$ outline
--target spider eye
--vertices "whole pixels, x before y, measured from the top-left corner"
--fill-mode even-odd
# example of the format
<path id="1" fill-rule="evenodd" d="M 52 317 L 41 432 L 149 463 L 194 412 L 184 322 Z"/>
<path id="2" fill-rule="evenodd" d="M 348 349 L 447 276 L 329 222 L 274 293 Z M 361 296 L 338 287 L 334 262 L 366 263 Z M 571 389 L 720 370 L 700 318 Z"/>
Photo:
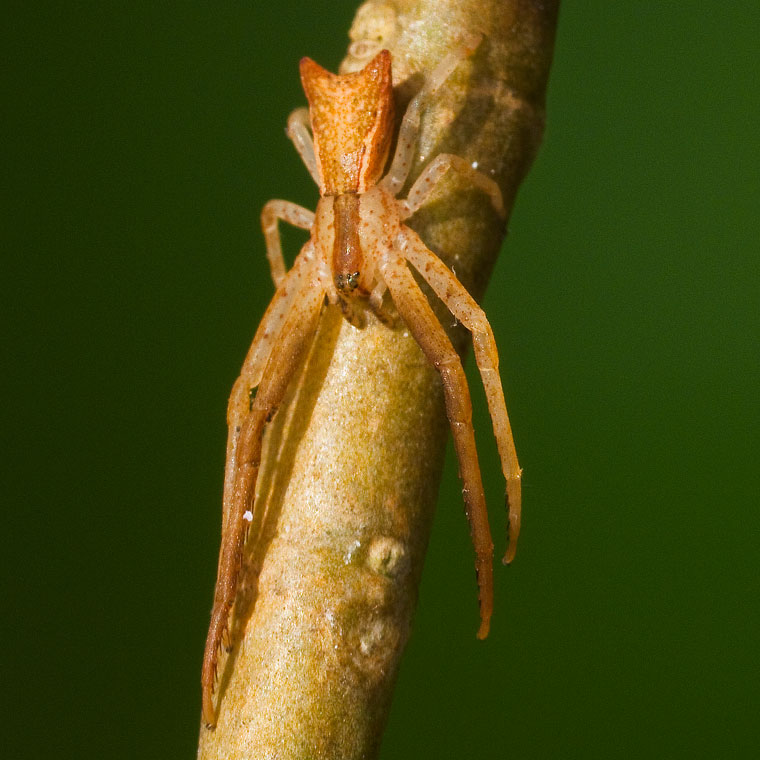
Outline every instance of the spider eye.
<path id="1" fill-rule="evenodd" d="M 356 271 L 357 272 L 351 272 L 344 274 L 338 274 L 335 278 L 336 287 L 341 291 L 352 291 L 358 288 L 360 272 Z"/>

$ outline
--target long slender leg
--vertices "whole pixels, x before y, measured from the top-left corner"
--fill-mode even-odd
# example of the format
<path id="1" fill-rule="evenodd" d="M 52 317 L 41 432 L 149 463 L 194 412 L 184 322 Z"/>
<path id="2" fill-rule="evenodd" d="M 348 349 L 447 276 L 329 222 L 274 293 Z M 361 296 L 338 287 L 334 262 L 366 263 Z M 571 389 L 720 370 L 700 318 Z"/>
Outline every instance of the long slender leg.
<path id="1" fill-rule="evenodd" d="M 515 555 L 521 520 L 521 469 L 519 465 L 498 367 L 499 363 L 497 348 L 491 327 L 483 311 L 453 273 L 435 254 L 431 252 L 411 229 L 404 227 L 400 236 L 399 246 L 407 259 L 428 283 L 457 319 L 472 333 L 475 357 L 483 383 L 506 484 L 507 499 L 509 514 L 509 540 L 504 562 L 511 562 Z"/>
<path id="2" fill-rule="evenodd" d="M 310 122 L 308 108 L 302 107 L 292 112 L 288 119 L 286 133 L 291 140 L 312 177 L 317 185 L 319 185 L 319 178 L 313 142 L 309 129 Z"/>
<path id="3" fill-rule="evenodd" d="M 468 386 L 460 359 L 404 261 L 395 257 L 389 257 L 381 263 L 381 272 L 400 315 L 427 357 L 440 373 L 444 391 L 447 413 L 459 462 L 466 511 L 476 556 L 476 571 L 478 583 L 481 624 L 477 636 L 482 639 L 488 635 L 493 607 L 493 575 L 492 560 L 493 548 L 472 423 L 472 409 Z"/>
<path id="4" fill-rule="evenodd" d="M 468 35 L 462 42 L 460 47 L 452 51 L 438 63 L 421 89 L 410 102 L 401 123 L 396 150 L 389 171 L 380 183 L 384 187 L 394 196 L 398 195 L 408 176 L 413 160 L 413 154 L 420 123 L 421 109 L 424 102 L 451 74 L 460 62 L 472 53 L 481 40 L 481 35 Z"/>
<path id="5" fill-rule="evenodd" d="M 424 204 L 437 183 L 449 168 L 453 168 L 469 180 L 474 185 L 490 196 L 493 207 L 502 218 L 506 216 L 501 190 L 496 182 L 474 168 L 459 156 L 444 153 L 437 155 L 433 161 L 427 166 L 414 183 L 410 190 L 406 200 L 400 202 L 402 209 L 401 216 L 402 220 L 409 217 Z"/>
<path id="6" fill-rule="evenodd" d="M 277 288 L 285 276 L 286 269 L 283 257 L 278 225 L 278 221 L 282 220 L 292 225 L 303 229 L 310 230 L 314 221 L 314 213 L 307 209 L 291 202 L 282 200 L 271 200 L 264 205 L 261 214 L 261 222 L 266 244 L 267 254 L 272 278 Z"/>
<path id="7" fill-rule="evenodd" d="M 223 534 L 227 523 L 232 500 L 232 493 L 237 470 L 237 445 L 242 424 L 250 412 L 251 395 L 261 380 L 262 374 L 291 309 L 292 304 L 303 288 L 314 264 L 313 242 L 309 241 L 304 246 L 267 307 L 242 366 L 240 374 L 233 386 L 227 408 L 228 435 L 224 485 L 223 510 Z"/>
<path id="8" fill-rule="evenodd" d="M 228 402 L 227 415 L 228 432 L 223 501 L 222 535 L 226 535 L 230 519 L 234 520 L 233 495 L 238 469 L 238 443 L 242 427 L 251 410 L 253 396 L 286 321 L 292 312 L 292 306 L 314 275 L 316 261 L 313 243 L 310 239 L 304 246 L 274 296 L 263 316 L 244 362 L 239 376 L 235 382 Z"/>
<path id="9" fill-rule="evenodd" d="M 267 308 L 258 327 L 241 369 L 240 380 L 245 379 L 246 387 L 246 402 L 249 389 L 256 387 L 260 381 L 262 372 L 289 312 L 292 304 L 304 285 L 312 275 L 315 261 L 314 244 L 310 239 L 302 248 L 295 260 L 293 265 L 281 282 Z"/>
<path id="10" fill-rule="evenodd" d="M 225 510 L 223 521 L 222 541 L 211 621 L 205 648 L 202 675 L 204 722 L 211 727 L 215 724 L 215 713 L 212 699 L 219 648 L 228 625 L 229 614 L 236 595 L 245 531 L 245 512 L 252 508 L 261 452 L 261 437 L 265 424 L 274 414 L 286 390 L 290 379 L 315 331 L 325 292 L 317 283 L 316 287 L 305 286 L 292 305 L 289 315 L 282 329 L 279 343 L 272 351 L 264 369 L 257 395 L 249 404 L 251 410 L 241 417 L 240 405 L 246 403 L 244 395 L 238 393 L 233 403 L 233 418 L 231 422 L 227 472 L 225 480 Z"/>
<path id="11" fill-rule="evenodd" d="M 224 486 L 222 531 L 224 535 L 231 508 L 233 487 L 237 471 L 237 445 L 242 425 L 251 409 L 251 395 L 261 380 L 262 374 L 291 309 L 292 304 L 305 285 L 314 265 L 313 243 L 309 241 L 304 246 L 270 302 L 257 330 L 229 399 L 227 411 L 228 434 Z"/>

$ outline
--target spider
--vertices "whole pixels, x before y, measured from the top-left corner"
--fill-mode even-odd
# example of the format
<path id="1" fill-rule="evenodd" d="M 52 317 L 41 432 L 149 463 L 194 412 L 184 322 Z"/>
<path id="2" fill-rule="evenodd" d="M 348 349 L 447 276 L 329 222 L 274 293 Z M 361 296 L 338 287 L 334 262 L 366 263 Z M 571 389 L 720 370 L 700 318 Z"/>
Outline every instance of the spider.
<path id="1" fill-rule="evenodd" d="M 471 418 L 471 399 L 461 361 L 412 273 L 413 267 L 454 315 L 472 333 L 475 357 L 483 382 L 505 479 L 509 516 L 509 539 L 505 562 L 513 560 L 520 527 L 521 477 L 498 369 L 498 354 L 492 330 L 482 310 L 449 268 L 403 223 L 424 204 L 436 182 L 452 168 L 490 196 L 494 208 L 504 217 L 503 199 L 497 184 L 456 155 L 441 154 L 428 164 L 404 199 L 397 199 L 411 167 L 423 104 L 480 42 L 474 37 L 445 57 L 434 69 L 407 109 L 400 125 L 396 149 L 387 172 L 383 175 L 395 130 L 390 51 L 382 50 L 358 73 L 334 76 L 307 57 L 300 62 L 300 75 L 310 109 L 297 109 L 288 119 L 287 133 L 321 192 L 315 213 L 282 199 L 267 202 L 261 215 L 269 263 L 276 291 L 264 315 L 230 397 L 227 416 L 229 428 L 223 502 L 222 540 L 211 621 L 205 648 L 202 675 L 204 723 L 211 728 L 217 722 L 212 698 L 220 645 L 228 638 L 229 615 L 237 592 L 246 525 L 250 519 L 261 456 L 263 430 L 274 415 L 314 335 L 325 303 L 340 307 L 348 321 L 360 327 L 367 308 L 390 327 L 395 323 L 382 304 L 387 290 L 397 313 L 440 375 L 463 484 L 464 501 L 476 555 L 480 616 L 479 638 L 487 637 L 493 605 L 492 543 Z M 280 220 L 309 231 L 311 236 L 286 274 L 278 227 Z"/>

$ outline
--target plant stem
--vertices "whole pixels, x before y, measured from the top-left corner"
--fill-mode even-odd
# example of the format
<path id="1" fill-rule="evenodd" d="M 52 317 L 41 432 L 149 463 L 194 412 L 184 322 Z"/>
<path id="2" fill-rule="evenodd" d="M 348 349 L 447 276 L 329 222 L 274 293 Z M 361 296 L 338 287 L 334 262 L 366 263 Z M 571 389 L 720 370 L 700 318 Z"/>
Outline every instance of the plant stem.
<path id="1" fill-rule="evenodd" d="M 214 731 L 201 728 L 198 758 L 234 760 L 245 758 L 374 758 L 378 753 L 400 660 L 409 632 L 431 525 L 448 431 L 439 378 L 403 325 L 393 330 L 371 318 L 361 331 L 351 326 L 334 310 L 326 308 L 314 346 L 283 407 L 268 428 L 257 493 L 256 516 L 248 543 L 242 588 L 233 611 L 232 634 L 236 647 L 219 661 L 219 723 Z M 357 70 L 382 47 L 391 50 L 400 113 L 428 71 L 461 39 L 462 30 L 484 34 L 479 49 L 446 83 L 424 114 L 412 180 L 434 155 L 444 151 L 462 156 L 500 183 L 508 212 L 540 142 L 544 115 L 544 94 L 552 53 L 558 3 L 518 0 L 385 0 L 361 5 L 351 31 L 352 46 L 340 71 Z M 477 297 L 483 292 L 503 236 L 504 222 L 495 215 L 486 196 L 449 175 L 431 203 L 415 215 L 410 224 Z M 461 331 L 450 333 L 461 351 L 465 344 Z"/>

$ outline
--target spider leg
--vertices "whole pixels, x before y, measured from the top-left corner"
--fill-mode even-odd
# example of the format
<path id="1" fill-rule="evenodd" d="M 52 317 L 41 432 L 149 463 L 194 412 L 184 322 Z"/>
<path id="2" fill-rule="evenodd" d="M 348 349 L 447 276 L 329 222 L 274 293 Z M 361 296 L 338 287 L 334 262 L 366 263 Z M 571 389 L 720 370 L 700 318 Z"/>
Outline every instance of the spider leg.
<path id="1" fill-rule="evenodd" d="M 493 548 L 472 423 L 472 409 L 469 391 L 461 360 L 403 259 L 390 255 L 385 258 L 380 265 L 381 272 L 400 315 L 430 362 L 434 365 L 440 374 L 443 386 L 447 413 L 459 462 L 466 511 L 476 556 L 476 570 L 478 585 L 481 624 L 477 636 L 483 640 L 488 634 L 493 606 L 493 575 L 492 560 Z"/>
<path id="2" fill-rule="evenodd" d="M 314 244 L 310 239 L 304 245 L 295 260 L 292 267 L 281 282 L 267 308 L 256 331 L 251 345 L 242 366 L 240 380 L 245 379 L 248 386 L 245 391 L 246 395 L 251 388 L 255 388 L 261 380 L 261 374 L 276 342 L 286 318 L 295 299 L 311 276 L 315 260 Z M 245 412 L 249 411 L 246 403 Z"/>
<path id="3" fill-rule="evenodd" d="M 381 308 L 384 295 L 387 290 L 387 285 L 382 279 L 378 279 L 370 294 L 369 299 L 372 309 L 376 310 Z"/>
<path id="4" fill-rule="evenodd" d="M 278 225 L 278 221 L 282 220 L 294 226 L 310 231 L 314 221 L 314 213 L 294 203 L 282 200 L 271 200 L 264 205 L 261 214 L 261 222 L 266 244 L 267 254 L 272 278 L 276 288 L 282 282 L 286 271 L 283 257 Z"/>
<path id="5" fill-rule="evenodd" d="M 252 509 L 261 451 L 261 436 L 265 425 L 273 416 L 287 389 L 288 383 L 315 331 L 324 297 L 324 289 L 315 274 L 314 260 L 302 253 L 266 313 L 243 368 L 243 372 L 233 388 L 228 411 L 229 428 L 221 547 L 211 620 L 204 653 L 202 675 L 203 715 L 205 724 L 212 727 L 216 721 L 212 697 L 215 680 L 219 649 L 228 626 L 229 614 L 236 595 L 246 528 L 245 511 Z M 258 352 L 256 347 L 265 341 L 264 334 L 273 327 L 273 319 L 284 301 L 290 301 L 286 318 L 275 331 L 280 336 L 277 345 L 269 344 L 269 352 Z M 282 294 L 283 288 L 292 282 L 294 295 Z M 258 384 L 259 388 L 255 398 L 251 399 L 250 392 Z"/>
<path id="6" fill-rule="evenodd" d="M 419 130 L 422 106 L 427 98 L 441 86 L 461 61 L 471 54 L 481 41 L 481 35 L 467 35 L 459 47 L 451 51 L 432 71 L 422 88 L 410 102 L 400 125 L 396 150 L 389 170 L 379 184 L 389 191 L 394 197 L 398 195 L 406 181 L 414 159 L 414 148 Z"/>
<path id="7" fill-rule="evenodd" d="M 243 422 L 249 414 L 251 406 L 251 395 L 259 384 L 264 369 L 291 309 L 292 304 L 305 285 L 314 265 L 314 251 L 312 241 L 307 241 L 267 307 L 242 367 L 240 375 L 235 382 L 229 399 L 227 411 L 228 436 L 224 486 L 222 535 L 225 535 L 228 517 L 231 511 L 232 493 L 237 471 L 237 444 Z"/>
<path id="8" fill-rule="evenodd" d="M 305 106 L 293 111 L 288 118 L 286 134 L 293 143 L 307 169 L 317 185 L 320 185 L 313 140 L 309 130 L 310 124 L 309 112 Z"/>
<path id="9" fill-rule="evenodd" d="M 423 171 L 412 186 L 406 200 L 400 202 L 402 220 L 412 216 L 427 200 L 435 185 L 451 167 L 470 180 L 470 182 L 488 195 L 496 212 L 504 219 L 506 215 L 501 190 L 496 182 L 475 168 L 462 158 L 456 155 L 443 153 L 438 155 Z"/>
<path id="10" fill-rule="evenodd" d="M 387 312 L 383 307 L 383 298 L 388 286 L 382 279 L 379 279 L 370 294 L 368 301 L 369 306 L 371 310 L 382 323 L 389 327 L 394 327 L 395 323 L 394 317 Z"/>
<path id="11" fill-rule="evenodd" d="M 483 311 L 449 268 L 433 253 L 427 248 L 417 234 L 407 227 L 402 227 L 400 247 L 406 258 L 422 276 L 457 319 L 472 333 L 475 357 L 485 390 L 490 414 L 505 479 L 509 517 L 509 540 L 504 562 L 509 563 L 514 559 L 521 522 L 521 470 L 518 461 L 499 371 L 498 352 L 491 327 Z"/>

